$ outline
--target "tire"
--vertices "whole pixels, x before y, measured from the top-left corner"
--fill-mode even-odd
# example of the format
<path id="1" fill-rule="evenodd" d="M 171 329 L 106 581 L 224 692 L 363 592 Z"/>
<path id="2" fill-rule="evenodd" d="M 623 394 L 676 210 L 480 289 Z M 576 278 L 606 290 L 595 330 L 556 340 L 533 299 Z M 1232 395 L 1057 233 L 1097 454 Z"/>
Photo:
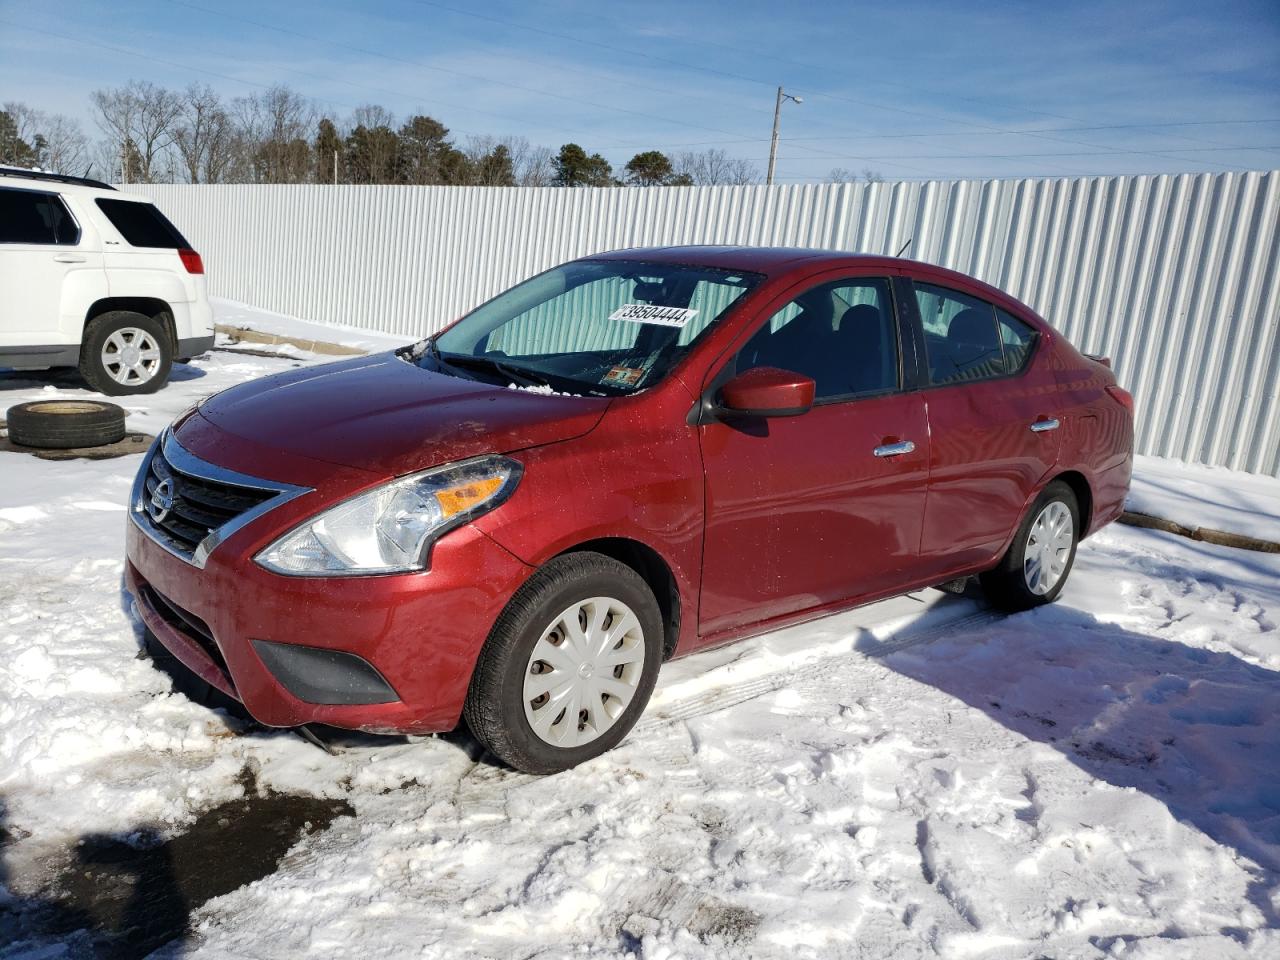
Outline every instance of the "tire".
<path id="1" fill-rule="evenodd" d="M 980 580 L 990 603 L 1013 613 L 1056 601 L 1064 587 L 1073 566 L 1080 534 L 1080 514 L 1076 496 L 1068 485 L 1059 480 L 1048 484 L 1031 506 L 1002 561 L 996 568 L 981 575 Z M 1054 537 L 1055 531 L 1061 531 L 1061 538 Z M 1044 545 L 1044 552 L 1037 550 L 1037 545 Z M 1068 516 L 1069 534 L 1064 525 Z"/>
<path id="2" fill-rule="evenodd" d="M 568 769 L 612 749 L 628 732 L 648 703 L 661 664 L 664 626 L 659 606 L 645 581 L 633 569 L 603 554 L 583 552 L 556 557 L 540 569 L 516 593 L 498 619 L 479 656 L 466 699 L 463 717 L 474 736 L 502 762 L 525 773 L 548 774 Z M 613 646 L 579 656 L 564 621 L 576 608 L 588 624 L 582 635 L 603 643 L 620 630 Z M 526 700 L 528 685 L 551 684 L 550 691 Z M 612 691 L 630 692 L 628 702 Z M 556 661 L 535 659 L 535 651 Z M 572 722 L 569 713 L 574 706 L 579 708 Z M 618 659 L 598 665 L 597 659 Z"/>
<path id="3" fill-rule="evenodd" d="M 23 403 L 10 408 L 7 415 L 9 438 L 16 445 L 48 449 L 66 449 L 97 446 L 118 442 L 126 436 L 125 411 L 117 405 L 98 401 L 78 400 L 48 400 Z"/>
<path id="4" fill-rule="evenodd" d="M 81 347 L 79 368 L 82 376 L 92 390 L 110 396 L 134 395 L 155 392 L 167 381 L 173 361 L 173 345 L 165 326 L 160 320 L 130 311 L 110 311 L 94 318 L 87 324 Z M 141 349 L 136 364 L 131 366 L 129 362 L 135 360 L 129 351 L 135 347 Z"/>

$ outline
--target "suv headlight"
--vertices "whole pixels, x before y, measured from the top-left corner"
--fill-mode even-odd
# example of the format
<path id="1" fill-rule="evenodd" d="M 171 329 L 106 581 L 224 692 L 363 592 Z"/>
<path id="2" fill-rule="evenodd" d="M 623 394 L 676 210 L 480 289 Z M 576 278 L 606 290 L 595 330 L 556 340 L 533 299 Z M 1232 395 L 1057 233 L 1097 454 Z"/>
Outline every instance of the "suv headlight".
<path id="1" fill-rule="evenodd" d="M 297 576 L 340 576 L 395 573 L 426 569 L 429 546 L 446 532 L 502 504 L 515 489 L 522 471 L 520 463 L 504 457 L 485 456 L 402 477 L 342 502 L 290 531 L 259 553 L 254 561 L 275 573 Z"/>

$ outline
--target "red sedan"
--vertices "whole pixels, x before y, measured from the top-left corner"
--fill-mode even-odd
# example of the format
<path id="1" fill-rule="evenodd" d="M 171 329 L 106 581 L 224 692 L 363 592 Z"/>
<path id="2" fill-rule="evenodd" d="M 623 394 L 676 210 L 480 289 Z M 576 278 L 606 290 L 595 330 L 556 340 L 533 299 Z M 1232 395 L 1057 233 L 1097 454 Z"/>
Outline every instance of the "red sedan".
<path id="1" fill-rule="evenodd" d="M 1105 362 L 1082 355 L 1025 305 L 968 276 L 911 261 L 815 250 L 691 247 L 623 251 L 576 260 L 520 283 L 416 347 L 272 376 L 222 392 L 174 423 L 146 456 L 131 498 L 127 579 L 146 627 L 175 658 L 269 726 L 317 723 L 370 731 L 448 731 L 464 717 L 474 736 L 505 762 L 532 773 L 565 769 L 613 747 L 638 719 L 666 658 L 915 589 L 978 575 L 992 603 L 1015 611 L 1055 600 L 1067 580 L 1079 540 L 1119 516 L 1130 477 L 1134 405 Z"/>

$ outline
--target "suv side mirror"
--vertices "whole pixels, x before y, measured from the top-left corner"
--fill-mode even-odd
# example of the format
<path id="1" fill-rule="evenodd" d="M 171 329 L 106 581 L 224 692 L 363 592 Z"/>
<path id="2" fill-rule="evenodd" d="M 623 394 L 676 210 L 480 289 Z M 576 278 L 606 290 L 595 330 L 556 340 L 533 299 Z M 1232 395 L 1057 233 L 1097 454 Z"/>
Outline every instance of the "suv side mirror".
<path id="1" fill-rule="evenodd" d="M 757 367 L 735 376 L 721 387 L 718 407 L 722 412 L 744 416 L 765 417 L 795 416 L 807 412 L 813 404 L 815 391 L 815 380 L 802 374 L 770 367 Z"/>

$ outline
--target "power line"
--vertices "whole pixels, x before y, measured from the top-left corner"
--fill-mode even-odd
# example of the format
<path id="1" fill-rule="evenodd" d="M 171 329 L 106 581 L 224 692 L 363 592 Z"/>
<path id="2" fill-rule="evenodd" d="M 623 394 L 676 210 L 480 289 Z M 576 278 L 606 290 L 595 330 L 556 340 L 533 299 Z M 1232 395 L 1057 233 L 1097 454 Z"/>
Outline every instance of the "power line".
<path id="1" fill-rule="evenodd" d="M 773 81 L 703 66 L 584 38 L 452 6 L 432 0 L 413 0 L 417 4 L 440 9 L 492 23 L 628 55 L 750 83 L 774 87 Z M 877 109 L 967 126 L 981 130 L 1062 142 L 1082 146 L 1098 146 L 1086 141 L 1077 141 L 1014 130 L 975 121 L 955 119 L 827 92 L 799 90 L 795 92 L 812 97 L 822 97 Z M 1179 159 L 1156 151 L 1135 151 L 1142 154 L 1165 159 Z M 1219 161 L 1216 165 L 1240 170 L 1248 169 Z"/>
<path id="2" fill-rule="evenodd" d="M 518 91 L 568 102 L 578 106 L 587 106 L 606 111 L 640 117 L 650 120 L 737 137 L 738 133 L 670 117 L 592 101 L 578 97 L 457 70 L 324 38 L 281 27 L 179 0 L 170 0 L 170 2 L 209 14 L 294 36 L 312 42 L 329 44 L 359 53 L 461 78 L 471 81 L 510 88 Z"/>
<path id="3" fill-rule="evenodd" d="M 1240 120 L 1208 120 L 1149 123 L 1114 124 L 1073 127 L 1052 127 L 1036 128 L 1015 134 L 1011 133 L 997 135 L 1022 135 L 1026 133 L 1083 132 L 1110 130 L 1153 129 L 1177 126 L 1235 125 L 1280 124 L 1280 118 Z M 809 137 L 780 137 L 780 142 L 792 142 L 813 140 L 823 142 L 968 137 L 976 136 L 971 131 L 925 131 L 835 136 Z M 678 143 L 669 146 L 680 147 L 713 146 L 731 144 L 768 142 L 769 137 L 753 137 L 736 140 L 714 140 Z M 1240 148 L 1227 144 L 1217 144 L 1230 149 Z"/>
<path id="4" fill-rule="evenodd" d="M 819 62 L 804 62 L 776 55 L 760 49 L 749 49 L 709 39 L 704 36 L 691 37 L 688 33 L 676 33 L 666 30 L 663 34 L 664 38 L 671 37 L 689 44 L 715 47 L 735 53 L 746 55 L 754 60 L 765 59 L 806 70 L 815 70 L 831 74 L 839 74 L 847 79 L 847 74 Z M 937 91 L 885 79 L 878 79 L 871 82 L 880 86 L 893 87 L 931 96 L 937 95 Z M 1078 123 L 1087 122 L 1078 118 L 1024 107 L 1020 109 L 1025 113 Z M 616 29 L 622 26 L 616 20 L 587 12 L 575 11 L 575 17 L 579 19 L 586 17 Z M 988 105 L 1001 102 L 991 98 L 967 97 L 954 94 L 948 94 L 957 100 Z"/>
<path id="5" fill-rule="evenodd" d="M 1145 151 L 1126 151 L 1104 150 L 1096 151 L 1054 152 L 1010 154 L 981 153 L 959 154 L 926 154 L 846 155 L 828 159 L 858 160 L 868 162 L 903 159 L 914 160 L 934 159 L 951 160 L 982 159 L 1019 159 L 1125 155 L 1139 155 Z M 1179 148 L 1178 153 L 1198 153 L 1232 151 L 1238 150 L 1258 152 L 1280 153 L 1280 145 L 1246 147 L 1215 147 Z M 829 158 L 792 158 L 799 162 L 811 162 L 815 160 Z M 763 158 L 746 158 L 759 161 Z"/>
<path id="6" fill-rule="evenodd" d="M 145 60 L 176 68 L 183 71 L 190 71 L 261 89 L 270 89 L 272 85 L 233 76 L 148 54 L 131 49 L 75 36 L 0 18 L 0 23 L 22 30 L 45 35 L 83 45 L 106 50 L 137 59 Z M 320 102 L 355 109 L 356 105 L 325 98 L 317 98 Z"/>

